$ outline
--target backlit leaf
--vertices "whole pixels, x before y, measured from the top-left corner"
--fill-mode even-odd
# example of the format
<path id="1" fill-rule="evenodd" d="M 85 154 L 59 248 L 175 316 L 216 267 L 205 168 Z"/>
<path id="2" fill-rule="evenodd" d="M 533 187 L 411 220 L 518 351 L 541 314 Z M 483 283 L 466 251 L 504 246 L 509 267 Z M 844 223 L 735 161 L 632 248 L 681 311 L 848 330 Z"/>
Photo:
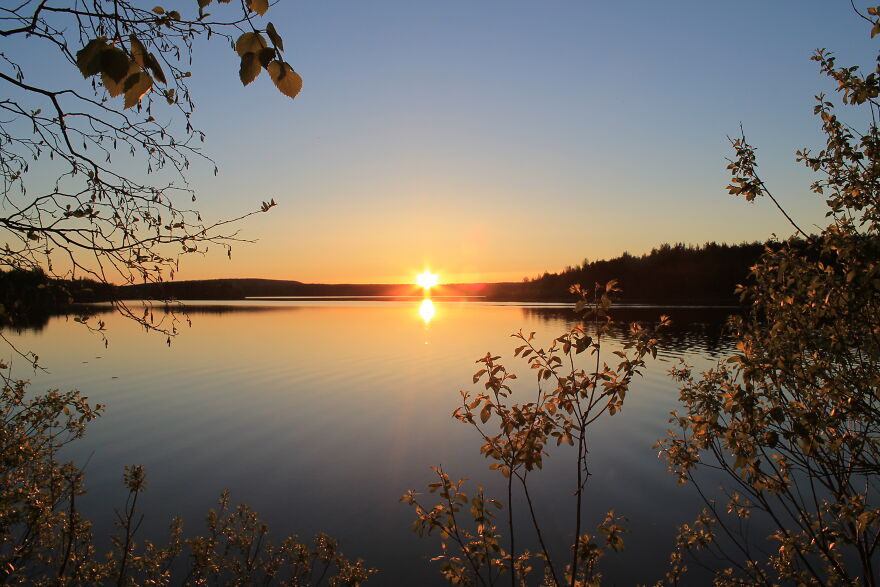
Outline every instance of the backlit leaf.
<path id="1" fill-rule="evenodd" d="M 249 8 L 254 12 L 262 16 L 268 11 L 269 7 L 269 0 L 250 0 L 249 4 Z"/>
<path id="2" fill-rule="evenodd" d="M 154 55 L 150 53 L 151 54 L 147 54 L 146 61 L 146 65 L 149 70 L 153 73 L 153 77 L 158 81 L 163 84 L 167 83 L 165 76 L 158 61 Z"/>
<path id="3" fill-rule="evenodd" d="M 123 50 L 115 47 L 106 47 L 100 54 L 99 59 L 101 72 L 115 82 L 120 82 L 127 76 L 131 62 Z"/>
<path id="4" fill-rule="evenodd" d="M 236 40 L 235 49 L 239 56 L 242 57 L 247 53 L 252 53 L 256 54 L 262 49 L 267 47 L 267 43 L 265 39 L 261 34 L 252 32 L 244 33 Z"/>
<path id="5" fill-rule="evenodd" d="M 122 76 L 119 80 L 115 80 L 106 73 L 102 73 L 102 82 L 111 97 L 119 96 L 125 92 L 124 81 L 129 76 L 142 70 L 133 62 L 129 62 L 129 67 L 126 72 L 126 75 Z"/>
<path id="6" fill-rule="evenodd" d="M 137 64 L 142 67 L 145 67 L 147 62 L 147 50 L 137 37 L 133 33 L 130 37 L 130 49 L 132 57 Z"/>
<path id="7" fill-rule="evenodd" d="M 272 22 L 268 22 L 266 30 L 267 34 L 275 47 L 282 51 L 284 50 L 282 37 L 278 34 Z"/>
<path id="8" fill-rule="evenodd" d="M 76 62 L 84 78 L 88 78 L 101 72 L 101 63 L 100 56 L 103 51 L 109 47 L 104 37 L 99 37 L 88 42 L 76 55 Z"/>
<path id="9" fill-rule="evenodd" d="M 267 67 L 268 72 L 279 91 L 291 98 L 295 98 L 302 88 L 302 78 L 292 68 L 288 63 L 275 60 L 271 62 Z"/>
<path id="10" fill-rule="evenodd" d="M 256 55 L 252 52 L 247 52 L 241 58 L 240 71 L 239 73 L 242 84 L 246 86 L 252 82 L 259 74 L 262 68 Z"/>
<path id="11" fill-rule="evenodd" d="M 267 67 L 270 62 L 275 58 L 276 54 L 276 49 L 268 47 L 261 50 L 258 54 L 258 58 L 259 62 L 262 67 Z"/>

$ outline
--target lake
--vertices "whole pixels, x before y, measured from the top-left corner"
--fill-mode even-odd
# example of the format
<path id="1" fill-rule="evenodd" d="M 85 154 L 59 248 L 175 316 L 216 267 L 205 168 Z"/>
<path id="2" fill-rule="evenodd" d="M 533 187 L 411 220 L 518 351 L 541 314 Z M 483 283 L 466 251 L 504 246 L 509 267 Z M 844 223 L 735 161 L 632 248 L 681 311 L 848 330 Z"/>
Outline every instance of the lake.
<path id="1" fill-rule="evenodd" d="M 491 351 L 519 376 L 515 390 L 525 402 L 535 388 L 534 374 L 521 359 L 513 359 L 513 331 L 533 332 L 544 347 L 578 321 L 576 314 L 563 305 L 434 301 L 431 319 L 419 301 L 254 301 L 195 303 L 187 307 L 192 326 L 184 326 L 169 348 L 163 338 L 112 312 L 104 313 L 109 344 L 68 317 L 54 317 L 39 328 L 5 333 L 18 347 L 35 351 L 49 372 L 34 372 L 21 360 L 13 361 L 15 376 L 32 380 L 34 390 L 78 388 L 94 402 L 107 404 L 106 411 L 65 454 L 85 468 L 88 494 L 78 503 L 104 533 L 112 526 L 113 508 L 124 506 L 123 466 L 136 463 L 146 466 L 148 486 L 139 503 L 146 516 L 140 537 L 163 538 L 171 515 L 183 516 L 185 530 L 204 531 L 203 518 L 223 489 L 230 489 L 233 503 L 247 503 L 267 521 L 275 539 L 297 532 L 303 539 L 323 530 L 341 540 L 343 552 L 381 570 L 370 585 L 409 585 L 443 583 L 429 559 L 440 551 L 436 539 L 420 539 L 410 530 L 414 511 L 397 500 L 408 489 L 422 490 L 434 479 L 428 466 L 441 465 L 454 478 L 467 477 L 503 498 L 503 480 L 479 454 L 480 440 L 473 429 L 451 418 L 461 389 L 477 391 L 472 382 L 476 359 Z M 723 328 L 724 308 L 619 308 L 617 318 L 652 321 L 665 312 L 674 322 L 657 357 L 633 384 L 621 414 L 600 419 L 590 430 L 590 476 L 585 500 L 588 532 L 610 508 L 629 518 L 625 552 L 604 557 L 602 564 L 609 584 L 652 583 L 663 576 L 676 525 L 691 521 L 702 505 L 691 487 L 679 488 L 652 446 L 665 433 L 669 412 L 676 408 L 677 388 L 666 373 L 681 358 L 703 369 L 732 351 Z M 533 476 L 533 494 L 549 540 L 560 545 L 572 532 L 574 472 L 564 451 L 552 450 L 543 471 Z M 607 346 L 609 352 L 619 347 L 622 331 Z"/>

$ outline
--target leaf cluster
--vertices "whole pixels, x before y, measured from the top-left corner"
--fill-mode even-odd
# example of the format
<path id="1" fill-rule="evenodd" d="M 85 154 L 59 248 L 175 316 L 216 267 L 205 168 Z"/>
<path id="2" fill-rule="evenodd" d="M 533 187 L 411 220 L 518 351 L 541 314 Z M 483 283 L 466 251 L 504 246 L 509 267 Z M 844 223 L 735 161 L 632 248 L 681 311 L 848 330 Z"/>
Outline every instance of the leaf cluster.
<path id="1" fill-rule="evenodd" d="M 193 47 L 196 39 L 218 37 L 236 48 L 245 39 L 263 39 L 262 63 L 282 93 L 294 98 L 302 82 L 282 56 L 284 42 L 274 23 L 258 24 L 269 8 L 267 0 L 258 0 L 224 7 L 219 18 L 206 12 L 212 1 L 200 0 L 188 9 L 149 8 L 126 0 L 102 0 L 86 5 L 57 5 L 52 2 L 25 2 L 4 9 L 0 38 L 11 43 L 0 51 L 0 84 L 4 89 L 0 109 L 0 266 L 12 269 L 42 269 L 55 278 L 89 277 L 103 283 L 133 283 L 173 279 L 182 256 L 206 252 L 210 246 L 220 246 L 230 255 L 232 244 L 242 241 L 233 227 L 235 222 L 254 213 L 267 211 L 275 202 L 264 202 L 259 210 L 226 220 L 207 222 L 188 203 L 197 201 L 195 193 L 187 184 L 187 172 L 195 160 L 215 166 L 200 146 L 206 137 L 190 123 L 197 101 L 188 88 Z M 40 71 L 75 67 L 87 82 L 62 88 Z M 130 157 L 143 163 L 142 171 L 133 171 L 122 159 Z M 40 53 L 47 56 L 38 63 L 27 55 Z"/>
<path id="2" fill-rule="evenodd" d="M 825 147 L 815 152 L 805 148 L 797 152 L 797 159 L 819 176 L 810 189 L 827 203 L 828 226 L 808 235 L 786 214 L 799 236 L 767 248 L 739 292 L 750 311 L 729 323 L 737 342 L 737 354 L 698 376 L 686 364 L 672 371 L 681 384 L 682 409 L 672 416 L 673 429 L 658 447 L 681 483 L 696 483 L 696 472 L 711 469 L 723 474 L 725 505 L 708 498 L 702 528 L 716 525 L 724 530 L 722 542 L 708 529 L 701 539 L 682 542 L 683 550 L 710 549 L 728 564 L 716 572 L 718 583 L 876 584 L 880 554 L 880 360 L 880 160 L 878 129 L 878 70 L 864 76 L 857 68 L 839 68 L 830 52 L 818 50 L 814 57 L 822 72 L 836 82 L 844 105 L 867 111 L 869 124 L 862 132 L 843 122 L 834 112 L 834 103 L 819 93 L 815 111 L 826 137 Z M 765 196 L 780 206 L 757 172 L 755 150 L 743 137 L 733 141 L 736 156 L 729 167 L 734 179 L 728 190 L 749 200 Z M 758 518 L 775 528 L 770 536 L 751 536 L 738 521 Z M 774 546 L 769 555 L 759 556 L 755 546 L 769 540 Z M 864 17 L 878 30 L 877 9 L 871 8 Z"/>
<path id="3" fill-rule="evenodd" d="M 656 357 L 658 341 L 657 331 L 669 323 L 665 316 L 653 328 L 633 323 L 621 349 L 611 352 L 618 362 L 608 365 L 602 351 L 613 325 L 610 315 L 613 297 L 619 290 L 615 281 L 589 289 L 573 286 L 571 291 L 579 297 L 575 310 L 584 315 L 584 322 L 554 340 L 548 348 L 537 346 L 534 333 L 511 335 L 520 343 L 513 355 L 523 360 L 535 375 L 536 391 L 524 401 L 515 401 L 523 393 L 513 388 L 517 375 L 510 373 L 497 356 L 489 353 L 476 361 L 480 367 L 473 377 L 473 384 L 483 384 L 480 392 L 461 391 L 461 403 L 452 416 L 473 427 L 484 441 L 479 451 L 492 462 L 488 468 L 499 471 L 507 483 L 507 540 L 503 542 L 488 503 L 502 510 L 504 502 L 487 499 L 481 487 L 472 498 L 462 491 L 463 480 L 453 482 L 441 469 L 434 469 L 440 480 L 429 485 L 430 492 L 440 491 L 441 503 L 429 509 L 419 502 L 415 493 L 410 490 L 402 500 L 416 507 L 414 529 L 422 535 L 438 529 L 441 539 L 441 573 L 455 584 L 491 584 L 506 572 L 512 585 L 529 583 L 528 573 L 539 563 L 541 582 L 548 585 L 591 585 L 601 580 L 596 563 L 608 548 L 617 552 L 624 547 L 622 519 L 610 512 L 597 530 L 603 541 L 581 531 L 585 488 L 588 478 L 588 427 L 603 415 L 613 416 L 621 412 L 633 378 L 640 375 L 647 357 Z M 571 465 L 576 471 L 577 485 L 573 488 L 573 531 L 569 553 L 552 553 L 544 538 L 538 512 L 529 490 L 529 476 L 542 468 L 553 447 L 575 447 Z M 540 549 L 535 555 L 515 549 L 519 532 L 513 519 L 513 488 L 520 490 Z M 561 567 L 553 558 L 571 555 L 571 562 Z M 471 503 L 471 519 L 463 519 L 460 510 Z M 468 522 L 476 525 L 476 533 L 466 529 Z M 590 366 L 578 366 L 581 355 Z"/>

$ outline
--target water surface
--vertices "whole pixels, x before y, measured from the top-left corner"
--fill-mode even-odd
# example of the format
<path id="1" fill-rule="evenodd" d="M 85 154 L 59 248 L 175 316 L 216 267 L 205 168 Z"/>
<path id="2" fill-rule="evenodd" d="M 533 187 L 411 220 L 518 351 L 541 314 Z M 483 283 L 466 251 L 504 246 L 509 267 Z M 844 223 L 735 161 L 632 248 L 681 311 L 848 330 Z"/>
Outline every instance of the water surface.
<path id="1" fill-rule="evenodd" d="M 110 346 L 69 317 L 54 317 L 40 329 L 8 334 L 19 347 L 35 350 L 50 373 L 33 373 L 19 360 L 14 375 L 33 380 L 33 390 L 78 388 L 93 401 L 107 404 L 106 412 L 67 453 L 86 469 L 88 493 L 83 506 L 102 531 L 112 526 L 113 507 L 123 506 L 122 466 L 137 463 L 147 467 L 148 488 L 141 501 L 146 515 L 142 535 L 161 539 L 171 515 L 182 515 L 186 528 L 203 530 L 203 517 L 223 489 L 231 490 L 234 503 L 246 502 L 263 515 L 276 539 L 295 532 L 304 538 L 322 530 L 340 539 L 345 553 L 381 570 L 373 585 L 410 585 L 440 582 L 428 559 L 439 551 L 434 540 L 421 540 L 409 530 L 414 512 L 397 500 L 406 489 L 420 489 L 433 480 L 429 465 L 441 465 L 454 477 L 469 477 L 501 497 L 503 482 L 479 454 L 480 441 L 473 430 L 451 418 L 462 389 L 477 391 L 471 383 L 476 359 L 491 351 L 519 376 L 517 392 L 523 400 L 534 392 L 534 375 L 521 360 L 511 358 L 516 330 L 532 331 L 546 345 L 576 322 L 576 316 L 564 305 L 435 301 L 429 323 L 419 301 L 252 301 L 191 303 L 188 313 L 192 323 L 167 347 L 164 339 L 111 312 L 105 315 Z M 606 577 L 620 584 L 652 583 L 662 576 L 676 525 L 691 519 L 700 506 L 691 490 L 678 488 L 651 446 L 666 432 L 668 413 L 676 407 L 677 389 L 666 373 L 681 358 L 704 367 L 731 350 L 723 330 L 725 310 L 638 308 L 618 310 L 623 319 L 652 320 L 667 312 L 675 322 L 658 357 L 635 384 L 620 415 L 598 421 L 590 433 L 591 478 L 587 490 L 587 523 L 596 524 L 610 508 L 630 518 L 626 552 L 603 559 Z M 550 457 L 532 489 L 550 541 L 560 544 L 572 533 L 570 499 L 576 477 L 563 452 Z"/>

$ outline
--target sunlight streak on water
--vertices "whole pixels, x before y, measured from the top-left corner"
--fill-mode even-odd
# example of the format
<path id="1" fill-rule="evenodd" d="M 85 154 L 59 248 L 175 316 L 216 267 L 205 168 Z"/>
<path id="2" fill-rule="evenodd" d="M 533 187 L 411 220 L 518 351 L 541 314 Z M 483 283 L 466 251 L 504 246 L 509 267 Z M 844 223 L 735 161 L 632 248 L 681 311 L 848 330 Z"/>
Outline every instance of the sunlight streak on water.
<path id="1" fill-rule="evenodd" d="M 429 298 L 425 298 L 421 303 L 419 307 L 419 314 L 422 319 L 427 326 L 435 316 L 435 307 L 433 301 Z"/>

